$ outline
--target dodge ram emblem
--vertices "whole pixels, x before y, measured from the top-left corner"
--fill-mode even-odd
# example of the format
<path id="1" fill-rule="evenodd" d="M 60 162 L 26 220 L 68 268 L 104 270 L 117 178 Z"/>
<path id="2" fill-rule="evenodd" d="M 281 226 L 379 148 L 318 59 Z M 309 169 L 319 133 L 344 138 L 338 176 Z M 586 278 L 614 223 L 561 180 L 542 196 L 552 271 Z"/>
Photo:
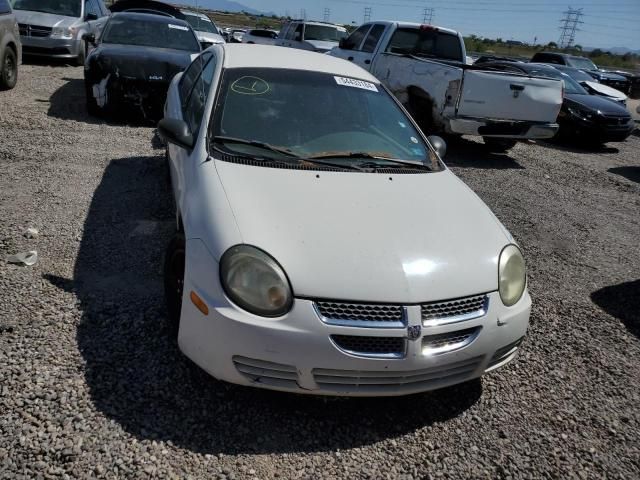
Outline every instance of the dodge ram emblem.
<path id="1" fill-rule="evenodd" d="M 407 330 L 407 338 L 410 340 L 416 340 L 420 337 L 421 331 L 421 327 L 420 325 L 417 325 L 413 326 L 409 326 Z"/>

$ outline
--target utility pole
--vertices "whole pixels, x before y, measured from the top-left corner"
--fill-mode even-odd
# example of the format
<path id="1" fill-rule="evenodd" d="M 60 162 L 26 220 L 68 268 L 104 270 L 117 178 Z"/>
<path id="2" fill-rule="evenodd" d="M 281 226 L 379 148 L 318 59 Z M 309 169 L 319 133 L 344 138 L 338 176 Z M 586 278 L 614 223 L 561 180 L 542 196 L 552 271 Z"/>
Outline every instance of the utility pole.
<path id="1" fill-rule="evenodd" d="M 366 23 L 370 21 L 371 20 L 372 8 L 370 7 L 365 7 L 364 10 L 364 22 L 362 23 Z"/>
<path id="2" fill-rule="evenodd" d="M 559 48 L 568 48 L 572 46 L 575 40 L 575 32 L 581 30 L 576 26 L 583 23 L 580 19 L 584 14 L 582 12 L 582 8 L 578 9 L 573 9 L 569 6 L 568 10 L 563 12 L 564 16 L 561 20 L 561 25 L 559 28 L 561 31 L 559 42 Z"/>
<path id="3" fill-rule="evenodd" d="M 302 8 L 301 10 L 300 8 L 300 19 L 305 20 L 306 20 L 306 9 Z"/>
<path id="4" fill-rule="evenodd" d="M 329 22 L 330 20 L 330 8 L 324 8 L 324 20 L 325 22 Z"/>
<path id="5" fill-rule="evenodd" d="M 422 23 L 431 25 L 432 23 L 433 18 L 434 14 L 434 8 L 424 8 L 423 13 L 423 19 Z"/>

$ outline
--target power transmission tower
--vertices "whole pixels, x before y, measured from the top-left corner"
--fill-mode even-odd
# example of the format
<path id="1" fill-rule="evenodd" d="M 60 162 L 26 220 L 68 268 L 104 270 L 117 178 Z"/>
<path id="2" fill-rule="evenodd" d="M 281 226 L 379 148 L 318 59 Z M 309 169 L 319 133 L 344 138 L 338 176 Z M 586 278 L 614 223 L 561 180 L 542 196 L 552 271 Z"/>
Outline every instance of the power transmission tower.
<path id="1" fill-rule="evenodd" d="M 434 8 L 424 8 L 423 13 L 423 24 L 432 24 L 433 17 L 434 13 Z"/>
<path id="2" fill-rule="evenodd" d="M 330 8 L 324 8 L 324 20 L 325 22 L 329 22 L 330 20 Z"/>
<path id="3" fill-rule="evenodd" d="M 306 20 L 306 9 L 302 8 L 301 10 L 300 8 L 300 17 L 302 20 Z"/>
<path id="4" fill-rule="evenodd" d="M 569 6 L 568 10 L 563 12 L 565 16 L 561 20 L 561 25 L 559 28 L 561 31 L 559 42 L 559 48 L 568 48 L 573 45 L 575 38 L 575 32 L 581 30 L 576 26 L 583 23 L 580 19 L 583 14 L 582 12 L 582 8 L 578 9 L 573 9 Z"/>
<path id="5" fill-rule="evenodd" d="M 372 8 L 370 7 L 365 7 L 364 10 L 364 22 L 362 23 L 366 23 L 370 21 L 371 20 Z"/>

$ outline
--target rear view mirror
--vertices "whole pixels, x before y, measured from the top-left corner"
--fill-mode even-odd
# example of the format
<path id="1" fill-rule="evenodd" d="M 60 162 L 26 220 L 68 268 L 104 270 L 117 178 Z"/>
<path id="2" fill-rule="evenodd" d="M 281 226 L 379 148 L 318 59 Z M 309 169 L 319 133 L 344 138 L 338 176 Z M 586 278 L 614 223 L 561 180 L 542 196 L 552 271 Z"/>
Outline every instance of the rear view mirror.
<path id="1" fill-rule="evenodd" d="M 440 136 L 432 135 L 427 138 L 432 146 L 441 159 L 446 155 L 447 148 L 446 143 Z"/>
<path id="2" fill-rule="evenodd" d="M 187 149 L 192 149 L 195 143 L 191 132 L 188 125 L 182 120 L 167 118 L 163 118 L 158 125 L 158 132 L 160 136 L 165 142 L 172 143 Z"/>

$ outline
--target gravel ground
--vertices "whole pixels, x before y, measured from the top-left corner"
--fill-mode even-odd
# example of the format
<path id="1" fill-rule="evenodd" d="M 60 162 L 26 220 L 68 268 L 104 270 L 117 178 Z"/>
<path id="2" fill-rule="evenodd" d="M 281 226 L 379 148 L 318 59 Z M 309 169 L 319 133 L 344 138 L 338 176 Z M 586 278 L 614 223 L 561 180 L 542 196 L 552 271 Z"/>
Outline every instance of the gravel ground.
<path id="1" fill-rule="evenodd" d="M 330 399 L 282 394 L 222 384 L 202 373 L 181 356 L 165 322 L 160 265 L 172 228 L 170 198 L 163 179 L 162 152 L 151 128 L 103 124 L 85 116 L 81 68 L 25 64 L 16 90 L 0 94 L 0 255 L 35 249 L 41 258 L 33 268 L 0 263 L 0 478 L 100 477 L 225 478 L 640 478 L 640 453 L 640 134 L 637 130 L 627 141 L 590 152 L 576 147 L 529 143 L 518 144 L 508 156 L 486 155 L 478 143 L 467 139 L 449 147 L 448 164 L 478 193 L 522 244 L 528 262 L 533 309 L 530 330 L 517 361 L 480 381 L 423 395 L 392 399 Z M 33 240 L 22 235 L 27 226 L 40 230 Z"/>

